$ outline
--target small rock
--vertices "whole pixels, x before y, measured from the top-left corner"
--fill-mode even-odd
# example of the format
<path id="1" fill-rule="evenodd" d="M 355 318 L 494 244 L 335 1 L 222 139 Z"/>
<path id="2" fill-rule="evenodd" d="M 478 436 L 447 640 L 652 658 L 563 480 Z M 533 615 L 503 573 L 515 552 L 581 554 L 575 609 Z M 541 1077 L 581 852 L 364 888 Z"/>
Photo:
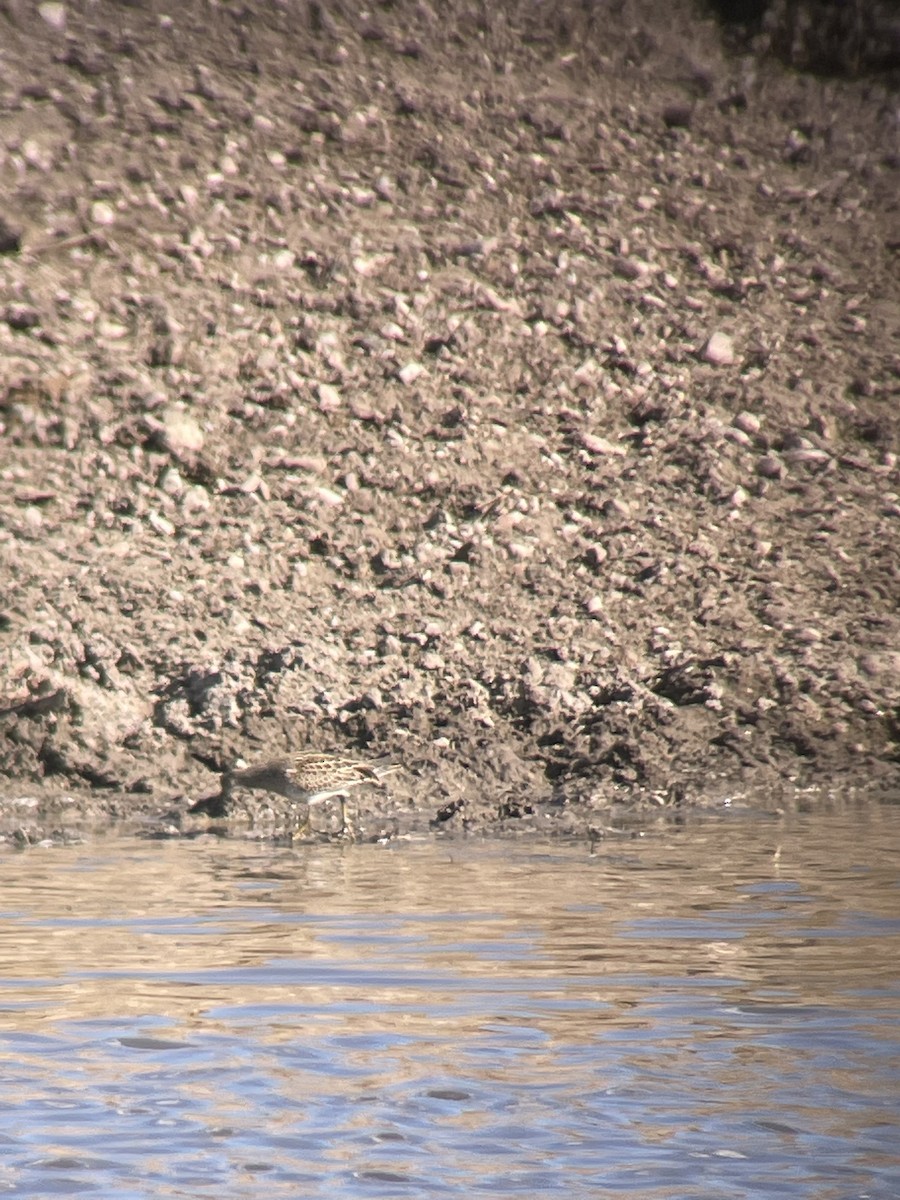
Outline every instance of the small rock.
<path id="1" fill-rule="evenodd" d="M 178 454 L 199 452 L 204 444 L 204 435 L 197 421 L 190 414 L 175 405 L 166 410 L 162 417 L 166 444 L 171 452 Z"/>
<path id="2" fill-rule="evenodd" d="M 182 511 L 187 515 L 197 512 L 209 511 L 212 503 L 210 495 L 205 488 L 199 485 L 191 486 L 185 493 L 181 502 Z"/>
<path id="3" fill-rule="evenodd" d="M 785 452 L 785 458 L 787 462 L 792 464 L 823 465 L 828 464 L 831 460 L 831 456 L 827 451 L 814 447 L 803 447 Z"/>
<path id="4" fill-rule="evenodd" d="M 585 432 L 579 435 L 579 441 L 582 447 L 592 454 L 601 455 L 624 455 L 626 452 L 624 447 L 618 446 L 602 437 Z"/>
<path id="5" fill-rule="evenodd" d="M 494 289 L 483 283 L 476 287 L 476 297 L 482 305 L 498 312 L 507 312 L 515 314 L 521 312 L 516 300 L 503 297 Z"/>
<path id="6" fill-rule="evenodd" d="M 163 472 L 159 482 L 159 488 L 167 495 L 173 497 L 178 497 L 184 492 L 184 484 L 180 473 L 175 467 L 170 467 Z"/>
<path id="7" fill-rule="evenodd" d="M 344 498 L 341 494 L 332 489 L 322 486 L 320 486 L 313 489 L 313 495 L 328 507 L 335 508 L 343 504 Z"/>
<path id="8" fill-rule="evenodd" d="M 175 531 L 175 527 L 173 523 L 164 517 L 152 510 L 148 515 L 148 522 L 153 530 L 163 536 L 170 537 L 174 535 Z"/>
<path id="9" fill-rule="evenodd" d="M 614 263 L 614 272 L 622 278 L 633 280 L 644 278 L 651 273 L 651 267 L 645 262 L 634 258 L 618 257 Z"/>
<path id="10" fill-rule="evenodd" d="M 353 270 L 359 275 L 363 277 L 370 277 L 375 275 L 383 269 L 391 260 L 391 255 L 373 255 L 371 256 L 357 256 L 352 261 Z"/>
<path id="11" fill-rule="evenodd" d="M 53 165 L 53 157 L 48 149 L 35 139 L 28 138 L 22 145 L 22 155 L 28 165 L 42 171 L 49 171 Z"/>
<path id="12" fill-rule="evenodd" d="M 98 337 L 107 341 L 118 341 L 127 337 L 130 331 L 129 328 L 121 323 L 106 319 L 98 321 L 97 330 Z"/>
<path id="13" fill-rule="evenodd" d="M 718 331 L 711 335 L 703 351 L 703 357 L 706 361 L 715 366 L 725 366 L 732 365 L 735 359 L 734 345 L 731 336 Z"/>
<path id="14" fill-rule="evenodd" d="M 411 362 L 404 365 L 397 373 L 397 377 L 403 384 L 408 385 L 413 383 L 417 380 L 425 373 L 426 369 L 421 363 L 415 362 Z"/>
<path id="15" fill-rule="evenodd" d="M 65 32 L 67 21 L 66 5 L 48 0 L 38 5 L 38 12 L 44 22 L 57 32 Z"/>
<path id="16" fill-rule="evenodd" d="M 751 437 L 743 431 L 732 426 L 725 431 L 725 435 L 728 440 L 736 444 L 746 448 L 752 447 L 753 442 Z"/>
<path id="17" fill-rule="evenodd" d="M 365 400 L 359 399 L 353 399 L 350 403 L 350 411 L 355 419 L 365 422 L 381 423 L 384 419 L 383 414 L 377 409 Z"/>
<path id="18" fill-rule="evenodd" d="M 774 455 L 764 455 L 757 461 L 756 468 L 756 473 L 763 478 L 774 479 L 781 478 L 784 473 L 784 465 L 780 459 Z"/>
<path id="19" fill-rule="evenodd" d="M 253 627 L 251 620 L 242 612 L 238 609 L 233 609 L 228 616 L 228 625 L 232 633 L 238 636 L 246 635 Z"/>
<path id="20" fill-rule="evenodd" d="M 332 412 L 338 410 L 341 406 L 341 397 L 339 392 L 334 386 L 324 383 L 317 384 L 317 394 L 319 407 L 322 412 Z"/>
<path id="21" fill-rule="evenodd" d="M 116 214 L 115 210 L 111 205 L 104 201 L 96 201 L 91 205 L 90 217 L 93 224 L 103 227 L 111 226 L 116 220 Z"/>
<path id="22" fill-rule="evenodd" d="M 259 492 L 262 494 L 265 489 L 264 481 L 258 472 L 253 472 L 244 479 L 239 485 L 239 490 L 246 495 L 251 495 Z"/>
<path id="23" fill-rule="evenodd" d="M 822 633 L 817 629 L 810 627 L 802 627 L 795 630 L 795 638 L 803 644 L 811 645 L 820 642 L 823 637 Z"/>
<path id="24" fill-rule="evenodd" d="M 733 423 L 735 427 L 744 433 L 750 436 L 755 436 L 760 432 L 761 426 L 761 420 L 757 415 L 745 410 L 737 414 L 734 418 Z"/>

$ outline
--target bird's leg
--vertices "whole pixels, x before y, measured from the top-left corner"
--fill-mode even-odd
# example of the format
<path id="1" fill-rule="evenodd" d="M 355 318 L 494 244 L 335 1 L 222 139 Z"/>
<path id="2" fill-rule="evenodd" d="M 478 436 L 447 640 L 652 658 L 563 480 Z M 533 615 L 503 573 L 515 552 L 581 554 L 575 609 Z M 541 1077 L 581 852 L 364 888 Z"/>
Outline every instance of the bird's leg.
<path id="1" fill-rule="evenodd" d="M 347 793 L 341 793 L 339 797 L 341 810 L 341 836 L 346 837 L 351 841 L 356 841 L 356 831 L 353 826 L 348 824 L 347 817 L 347 801 L 353 802 Z"/>
<path id="2" fill-rule="evenodd" d="M 255 817 L 248 800 L 249 799 L 243 798 L 240 802 L 248 820 L 249 830 L 252 831 L 255 827 Z"/>
<path id="3" fill-rule="evenodd" d="M 307 803 L 305 806 L 305 818 L 302 823 L 298 824 L 292 836 L 302 836 L 311 831 L 312 827 L 311 816 L 312 806 Z"/>

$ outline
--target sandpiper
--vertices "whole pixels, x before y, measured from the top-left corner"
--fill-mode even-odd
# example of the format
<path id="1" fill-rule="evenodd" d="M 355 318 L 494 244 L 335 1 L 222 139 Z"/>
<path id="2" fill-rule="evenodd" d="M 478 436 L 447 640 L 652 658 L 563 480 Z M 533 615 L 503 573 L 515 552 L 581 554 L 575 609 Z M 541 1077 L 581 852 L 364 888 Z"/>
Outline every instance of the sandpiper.
<path id="1" fill-rule="evenodd" d="M 342 833 L 346 831 L 345 796 L 350 789 L 366 784 L 379 784 L 385 776 L 399 769 L 398 765 L 385 758 L 365 761 L 350 757 L 307 750 L 283 758 L 270 760 L 254 766 L 238 766 L 223 773 L 220 794 L 197 802 L 190 811 L 205 811 L 213 815 L 224 815 L 235 788 L 266 791 L 280 795 L 292 802 L 298 802 L 310 806 L 335 796 L 341 798 Z"/>

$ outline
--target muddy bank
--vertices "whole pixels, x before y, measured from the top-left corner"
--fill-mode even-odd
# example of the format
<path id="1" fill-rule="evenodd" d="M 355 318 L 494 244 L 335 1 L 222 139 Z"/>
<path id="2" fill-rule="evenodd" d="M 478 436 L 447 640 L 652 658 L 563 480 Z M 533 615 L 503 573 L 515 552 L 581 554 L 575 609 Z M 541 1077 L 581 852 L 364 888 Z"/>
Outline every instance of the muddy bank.
<path id="1" fill-rule="evenodd" d="M 900 723 L 897 215 L 899 132 L 888 76 L 834 80 L 793 73 L 769 56 L 727 50 L 720 25 L 687 5 L 624 4 L 613 31 L 575 5 L 556 6 L 553 21 L 526 4 L 498 13 L 403 3 L 362 14 L 342 6 L 127 6 L 101 3 L 6 7 L 0 14 L 4 69 L 0 130 L 0 572 L 2 831 L 22 841 L 126 819 L 150 828 L 193 831 L 183 813 L 239 755 L 249 762 L 305 747 L 394 756 L 406 769 L 389 793 L 360 796 L 363 837 L 415 828 L 606 828 L 623 814 L 744 796 L 784 803 L 805 787 L 897 794 Z M 253 829 L 281 832 L 285 813 L 262 802 Z"/>

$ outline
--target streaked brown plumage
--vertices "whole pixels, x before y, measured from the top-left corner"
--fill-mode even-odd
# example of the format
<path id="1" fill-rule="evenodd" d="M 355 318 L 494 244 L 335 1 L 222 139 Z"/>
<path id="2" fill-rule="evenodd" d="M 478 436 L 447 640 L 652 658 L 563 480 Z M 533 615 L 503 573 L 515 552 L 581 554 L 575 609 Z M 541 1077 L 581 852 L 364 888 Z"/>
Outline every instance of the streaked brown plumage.
<path id="1" fill-rule="evenodd" d="M 350 789 L 366 784 L 380 784 L 383 777 L 400 768 L 388 759 L 376 759 L 368 762 L 351 757 L 308 750 L 253 766 L 235 768 L 223 773 L 221 792 L 215 797 L 209 797 L 193 805 L 192 812 L 204 811 L 214 816 L 224 815 L 235 788 L 265 791 L 279 795 L 289 800 L 310 806 L 335 796 L 341 796 L 342 829 L 346 828 L 343 798 Z"/>
<path id="2" fill-rule="evenodd" d="M 223 789 L 231 790 L 234 786 L 277 793 L 290 800 L 313 804 L 333 796 L 343 794 L 350 788 L 369 783 L 378 783 L 387 774 L 399 768 L 385 758 L 368 762 L 349 757 L 310 751 L 302 751 L 283 759 L 272 760 L 259 765 L 231 770 L 223 775 Z"/>

